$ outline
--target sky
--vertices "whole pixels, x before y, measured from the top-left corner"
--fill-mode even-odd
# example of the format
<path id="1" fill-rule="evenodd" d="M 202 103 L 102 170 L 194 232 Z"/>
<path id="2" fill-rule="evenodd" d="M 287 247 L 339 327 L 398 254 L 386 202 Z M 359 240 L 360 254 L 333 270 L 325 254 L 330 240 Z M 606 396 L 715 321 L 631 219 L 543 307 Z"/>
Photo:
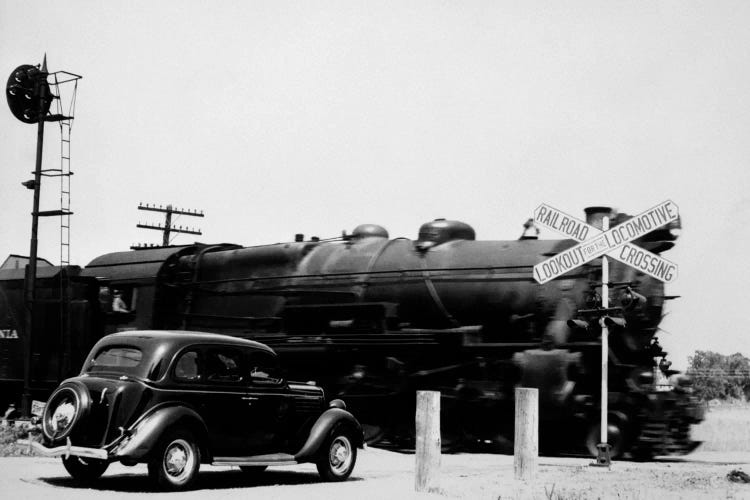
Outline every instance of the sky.
<path id="1" fill-rule="evenodd" d="M 391 236 L 415 238 L 420 224 L 438 217 L 467 221 L 482 240 L 516 239 L 536 206 L 545 203 L 582 218 L 584 207 L 603 204 L 634 215 L 670 198 L 679 208 L 684 228 L 680 240 L 665 256 L 679 265 L 679 277 L 666 291 L 682 298 L 670 302 L 660 339 L 679 368 L 696 349 L 750 355 L 750 343 L 744 324 L 750 211 L 750 3 L 742 1 L 409 1 L 82 1 L 42 1 L 0 0 L 0 72 L 9 75 L 20 64 L 39 64 L 46 52 L 49 70 L 80 74 L 71 142 L 72 192 L 71 262 L 83 266 L 100 254 L 128 249 L 133 243 L 160 242 L 161 233 L 136 228 L 137 222 L 161 222 L 159 215 L 137 210 L 139 202 L 203 210 L 205 218 L 182 217 L 174 223 L 202 229 L 202 236 L 179 235 L 172 243 L 229 242 L 250 245 L 292 240 L 295 233 L 331 238 L 364 222 L 386 226 Z M 0 114 L 0 256 L 29 253 L 32 192 L 21 186 L 34 169 L 37 127 L 16 120 L 7 107 Z M 39 256 L 60 262 L 58 218 L 40 221 Z M 60 165 L 60 132 L 56 124 L 46 125 L 44 169 Z M 41 210 L 59 208 L 59 181 L 43 180 Z M 542 238 L 558 237 L 544 230 Z"/>

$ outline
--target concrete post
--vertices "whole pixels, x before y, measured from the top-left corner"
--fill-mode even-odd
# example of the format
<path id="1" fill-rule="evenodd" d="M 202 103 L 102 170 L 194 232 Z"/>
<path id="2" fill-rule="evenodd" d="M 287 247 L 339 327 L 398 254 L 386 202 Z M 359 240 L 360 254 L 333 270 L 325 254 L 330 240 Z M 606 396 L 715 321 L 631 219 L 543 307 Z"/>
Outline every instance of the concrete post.
<path id="1" fill-rule="evenodd" d="M 418 391 L 417 394 L 415 423 L 416 427 L 416 455 L 415 492 L 436 492 L 439 488 L 439 480 L 441 456 L 440 411 L 440 393 L 435 391 Z"/>
<path id="2" fill-rule="evenodd" d="M 538 447 L 538 388 L 515 388 L 515 427 L 514 450 L 514 474 L 516 480 L 530 481 L 535 479 L 537 469 Z"/>

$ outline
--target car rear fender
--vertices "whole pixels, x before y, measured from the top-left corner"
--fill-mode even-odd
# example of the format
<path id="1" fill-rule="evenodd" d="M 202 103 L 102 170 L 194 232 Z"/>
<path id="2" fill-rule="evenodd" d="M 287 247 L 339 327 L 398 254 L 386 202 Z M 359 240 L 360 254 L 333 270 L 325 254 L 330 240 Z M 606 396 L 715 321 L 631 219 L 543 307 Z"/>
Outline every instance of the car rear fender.
<path id="1" fill-rule="evenodd" d="M 175 426 L 183 426 L 188 428 L 198 437 L 203 457 L 208 457 L 205 449 L 207 430 L 202 418 L 191 408 L 178 405 L 160 407 L 144 417 L 126 432 L 126 436 L 113 450 L 112 454 L 114 458 L 141 461 L 147 457 L 165 432 Z"/>
<path id="2" fill-rule="evenodd" d="M 314 460 L 318 451 L 334 428 L 338 426 L 342 426 L 353 440 L 353 445 L 362 448 L 364 444 L 364 435 L 360 424 L 352 414 L 345 410 L 338 408 L 328 408 L 317 420 L 312 427 L 305 443 L 301 449 L 295 456 L 296 462 L 305 462 Z"/>

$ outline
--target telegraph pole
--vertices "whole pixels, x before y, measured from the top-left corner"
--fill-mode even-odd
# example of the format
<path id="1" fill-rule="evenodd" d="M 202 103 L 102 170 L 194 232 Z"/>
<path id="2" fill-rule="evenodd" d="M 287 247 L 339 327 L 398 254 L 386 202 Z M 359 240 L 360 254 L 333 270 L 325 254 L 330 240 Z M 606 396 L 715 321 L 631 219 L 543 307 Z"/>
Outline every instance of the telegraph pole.
<path id="1" fill-rule="evenodd" d="M 159 224 L 142 224 L 139 222 L 135 227 L 162 231 L 163 235 L 162 246 L 169 246 L 171 233 L 180 233 L 187 234 L 202 235 L 201 231 L 196 229 L 173 225 L 172 215 L 184 215 L 194 217 L 204 217 L 203 211 L 175 208 L 171 205 L 167 205 L 165 209 L 160 206 L 139 203 L 138 209 L 143 210 L 157 212 L 165 214 L 165 221 L 163 225 Z M 144 248 L 140 246 L 132 246 L 133 249 Z"/>

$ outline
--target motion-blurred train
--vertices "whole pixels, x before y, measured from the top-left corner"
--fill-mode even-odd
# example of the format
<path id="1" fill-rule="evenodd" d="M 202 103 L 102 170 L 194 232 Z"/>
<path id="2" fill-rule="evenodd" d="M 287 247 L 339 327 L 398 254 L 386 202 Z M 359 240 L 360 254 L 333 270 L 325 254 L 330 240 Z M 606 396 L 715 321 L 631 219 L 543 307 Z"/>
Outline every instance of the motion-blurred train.
<path id="1" fill-rule="evenodd" d="M 504 448 L 513 438 L 514 388 L 520 385 L 540 389 L 540 441 L 544 450 L 595 453 L 599 437 L 601 357 L 601 261 L 594 261 L 542 286 L 532 278 L 533 265 L 574 245 L 573 240 L 539 240 L 533 234 L 509 241 L 476 241 L 474 229 L 462 222 L 439 219 L 422 225 L 417 239 L 391 238 L 383 227 L 369 223 L 330 241 L 296 235 L 294 242 L 248 247 L 231 244 L 171 246 L 110 253 L 93 259 L 86 267 L 40 267 L 30 360 L 33 397 L 42 401 L 58 381 L 76 372 L 86 352 L 101 335 L 121 330 L 152 329 L 212 331 L 254 339 L 274 347 L 291 379 L 317 381 L 331 397 L 342 397 L 365 426 L 369 442 L 408 447 L 413 439 L 415 390 L 425 389 L 441 391 L 443 446 L 450 449 Z M 704 418 L 687 377 L 672 370 L 656 336 L 667 299 L 662 283 L 616 261 L 610 265 L 610 301 L 626 324 L 610 328 L 608 428 L 613 457 L 627 453 L 637 457 L 687 453 L 698 445 L 690 436 L 690 427 Z M 19 400 L 23 384 L 23 270 L 0 271 L 0 379 L 4 403 Z M 657 254 L 674 246 L 679 222 L 643 236 L 636 244 Z M 586 220 L 595 225 L 605 211 L 617 225 L 630 217 L 591 207 Z"/>

